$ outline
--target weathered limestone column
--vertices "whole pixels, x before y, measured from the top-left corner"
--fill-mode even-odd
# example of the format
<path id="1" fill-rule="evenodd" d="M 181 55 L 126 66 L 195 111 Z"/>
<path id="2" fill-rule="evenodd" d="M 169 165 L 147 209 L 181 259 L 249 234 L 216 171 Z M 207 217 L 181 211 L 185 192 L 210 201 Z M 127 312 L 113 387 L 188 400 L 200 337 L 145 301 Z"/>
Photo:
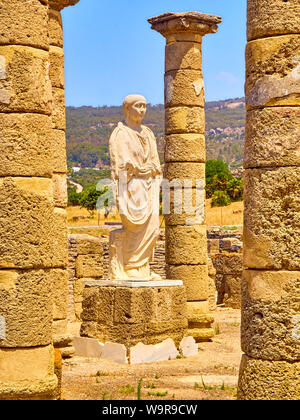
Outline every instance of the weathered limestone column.
<path id="1" fill-rule="evenodd" d="M 300 144 L 299 140 L 300 102 L 300 2 L 296 0 L 248 0 L 248 43 L 246 51 L 246 91 L 247 113 L 245 152 L 245 208 L 244 231 L 244 260 L 242 326 L 242 348 L 245 354 L 241 363 L 238 398 L 242 400 L 266 399 L 271 400 L 296 400 L 300 398 Z"/>
<path id="2" fill-rule="evenodd" d="M 48 6 L 38 0 L 0 0 L 0 151 L 1 155 L 0 174 L 0 399 L 52 399 L 57 385 L 57 378 L 54 373 L 54 351 L 52 343 L 52 309 L 53 255 L 55 236 L 53 228 L 53 208 L 51 126 L 52 96 L 49 72 Z"/>
<path id="3" fill-rule="evenodd" d="M 214 334 L 212 327 L 213 318 L 209 313 L 209 292 L 207 242 L 205 219 L 205 163 L 206 159 L 205 146 L 204 81 L 203 83 L 201 45 L 203 36 L 217 31 L 221 18 L 196 12 L 189 13 L 168 13 L 149 19 L 152 28 L 162 34 L 166 39 L 165 88 L 165 141 L 166 145 L 165 154 L 165 172 L 164 177 L 171 182 L 178 179 L 185 188 L 183 201 L 185 206 L 183 214 L 178 214 L 177 204 L 173 205 L 176 194 L 176 188 L 171 191 L 171 214 L 166 216 L 166 250 L 167 278 L 182 280 L 187 289 L 189 332 L 197 341 L 209 340 Z M 195 206 L 197 193 L 199 195 L 198 206 Z"/>
<path id="4" fill-rule="evenodd" d="M 67 201 L 67 185 L 66 140 L 65 131 L 66 127 L 65 112 L 65 92 L 63 34 L 63 29 L 61 11 L 64 7 L 76 4 L 80 0 L 49 0 L 49 44 L 50 64 L 49 73 L 52 86 L 52 95 L 53 99 L 52 114 L 52 127 L 53 161 L 53 174 L 52 178 L 53 182 L 54 216 L 57 221 L 56 228 L 56 237 L 58 244 L 59 253 L 55 257 L 55 264 L 56 266 L 54 284 L 54 297 L 53 330 L 54 346 L 61 349 L 63 357 L 69 357 L 74 353 L 74 349 L 70 344 L 73 338 L 67 334 L 68 290 L 68 272 L 67 268 L 68 256 L 67 221 L 66 213 Z"/>

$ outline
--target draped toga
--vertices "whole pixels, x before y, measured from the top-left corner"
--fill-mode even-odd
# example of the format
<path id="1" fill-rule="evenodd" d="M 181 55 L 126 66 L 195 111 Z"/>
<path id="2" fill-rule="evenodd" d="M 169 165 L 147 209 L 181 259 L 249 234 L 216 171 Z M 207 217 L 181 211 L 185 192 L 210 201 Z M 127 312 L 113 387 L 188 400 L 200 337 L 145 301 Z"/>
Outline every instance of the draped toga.
<path id="1" fill-rule="evenodd" d="M 123 225 L 123 229 L 112 232 L 110 237 L 111 257 L 111 279 L 150 279 L 150 268 L 149 264 L 153 255 L 153 250 L 159 234 L 159 188 L 161 169 L 154 133 L 144 125 L 139 133 L 120 122 L 111 136 L 109 145 L 112 177 L 115 187 L 116 202 Z"/>

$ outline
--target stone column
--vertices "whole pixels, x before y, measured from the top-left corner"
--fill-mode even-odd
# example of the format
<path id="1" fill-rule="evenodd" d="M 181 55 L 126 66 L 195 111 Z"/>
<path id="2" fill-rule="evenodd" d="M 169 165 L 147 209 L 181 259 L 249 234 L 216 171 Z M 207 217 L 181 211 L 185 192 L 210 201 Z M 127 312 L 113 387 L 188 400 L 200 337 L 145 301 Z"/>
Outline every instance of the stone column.
<path id="1" fill-rule="evenodd" d="M 246 91 L 247 113 L 244 166 L 245 176 L 244 261 L 242 323 L 242 348 L 245 354 L 241 363 L 238 398 L 242 400 L 269 399 L 267 400 L 300 399 L 300 198 L 300 144 L 299 140 L 300 102 L 300 4 L 298 0 L 248 0 L 248 44 L 246 50 Z"/>
<path id="2" fill-rule="evenodd" d="M 55 235 L 53 228 L 53 208 L 51 128 L 52 95 L 49 71 L 48 7 L 39 0 L 0 0 L 1 19 L 0 24 L 0 144 L 1 161 L 0 168 L 0 399 L 54 399 L 54 392 L 57 385 L 57 378 L 54 373 L 54 351 L 52 343 L 52 304 L 53 260 L 52 255 L 54 247 Z"/>
<path id="3" fill-rule="evenodd" d="M 66 267 L 67 255 L 64 251 L 67 243 L 65 223 L 61 222 L 63 212 L 54 201 L 53 174 L 53 152 L 58 149 L 54 142 L 52 126 L 52 89 L 49 73 L 50 55 L 48 15 L 48 1 L 32 0 L 0 0 L 1 21 L 0 42 L 0 149 L 1 153 L 0 178 L 0 399 L 57 399 L 57 378 L 54 371 L 53 326 L 53 285 L 61 282 Z M 66 150 L 61 143 L 61 151 Z"/>
<path id="4" fill-rule="evenodd" d="M 61 349 L 63 357 L 69 357 L 74 353 L 74 349 L 70 344 L 73 338 L 67 334 L 68 292 L 68 269 L 67 271 L 68 257 L 67 220 L 66 214 L 67 200 L 67 182 L 66 143 L 65 92 L 63 34 L 63 29 L 61 11 L 64 7 L 76 4 L 80 0 L 49 0 L 49 44 L 50 65 L 49 72 L 52 88 L 52 96 L 53 100 L 52 109 L 52 135 L 53 155 L 52 159 L 53 174 L 52 178 L 53 184 L 54 212 L 54 216 L 57 222 L 55 228 L 56 232 L 56 236 L 59 252 L 54 257 L 56 266 L 54 284 L 53 338 L 55 347 Z"/>
<path id="5" fill-rule="evenodd" d="M 210 339 L 214 333 L 211 327 L 214 318 L 209 314 L 209 304 L 207 238 L 205 220 L 205 163 L 206 159 L 205 146 L 204 81 L 203 83 L 201 45 L 203 36 L 217 31 L 221 18 L 196 12 L 188 13 L 168 13 L 149 19 L 152 28 L 162 34 L 166 39 L 165 84 L 165 172 L 164 176 L 169 182 L 179 180 L 184 187 L 184 209 L 182 214 L 178 214 L 178 209 L 174 202 L 176 194 L 176 188 L 171 191 L 171 214 L 166 216 L 166 250 L 167 278 L 172 279 L 183 280 L 187 290 L 189 328 L 189 332 L 198 342 Z M 198 206 L 195 206 L 197 193 L 198 197 Z"/>

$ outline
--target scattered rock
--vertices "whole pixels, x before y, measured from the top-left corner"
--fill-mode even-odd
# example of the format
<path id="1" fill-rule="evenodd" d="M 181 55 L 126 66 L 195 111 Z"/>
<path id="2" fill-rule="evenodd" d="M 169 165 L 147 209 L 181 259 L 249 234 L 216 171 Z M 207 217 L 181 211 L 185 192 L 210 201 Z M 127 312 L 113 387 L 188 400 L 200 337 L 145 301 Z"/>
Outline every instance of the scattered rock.
<path id="1" fill-rule="evenodd" d="M 198 345 L 193 337 L 189 336 L 191 337 L 184 337 L 181 342 L 179 347 L 181 351 L 183 356 L 187 357 L 192 356 L 194 356 L 198 354 Z"/>
<path id="2" fill-rule="evenodd" d="M 136 364 L 147 363 L 163 361 L 167 361 L 171 359 L 176 359 L 179 354 L 173 340 L 169 338 L 165 340 L 161 343 L 154 345 L 144 345 L 143 343 L 139 343 L 135 346 L 130 349 L 130 364 Z"/>
<path id="3" fill-rule="evenodd" d="M 79 337 L 75 337 L 74 339 L 75 355 L 78 356 L 92 358 L 101 358 L 104 346 L 104 345 L 97 340 L 95 339 Z"/>
<path id="4" fill-rule="evenodd" d="M 126 364 L 128 363 L 127 356 L 127 351 L 125 345 L 108 342 L 103 346 L 103 348 L 101 358 L 104 359 L 116 362 L 117 363 Z"/>

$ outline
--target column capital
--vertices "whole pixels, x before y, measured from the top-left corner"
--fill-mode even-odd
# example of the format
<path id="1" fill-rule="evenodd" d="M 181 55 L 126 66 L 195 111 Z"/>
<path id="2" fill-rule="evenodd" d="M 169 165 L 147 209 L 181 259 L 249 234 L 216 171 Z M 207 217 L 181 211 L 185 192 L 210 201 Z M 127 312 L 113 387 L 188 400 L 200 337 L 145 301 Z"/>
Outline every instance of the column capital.
<path id="1" fill-rule="evenodd" d="M 166 38 L 173 35 L 183 34 L 188 35 L 192 34 L 196 36 L 203 36 L 209 33 L 216 33 L 218 30 L 218 24 L 222 23 L 222 18 L 218 16 L 206 14 L 198 12 L 186 12 L 184 13 L 167 13 L 147 19 L 152 26 L 151 28 L 162 34 Z"/>
<path id="2" fill-rule="evenodd" d="M 69 6 L 73 6 L 79 2 L 81 0 L 48 0 L 49 8 L 59 11 L 60 11 L 64 8 Z"/>

